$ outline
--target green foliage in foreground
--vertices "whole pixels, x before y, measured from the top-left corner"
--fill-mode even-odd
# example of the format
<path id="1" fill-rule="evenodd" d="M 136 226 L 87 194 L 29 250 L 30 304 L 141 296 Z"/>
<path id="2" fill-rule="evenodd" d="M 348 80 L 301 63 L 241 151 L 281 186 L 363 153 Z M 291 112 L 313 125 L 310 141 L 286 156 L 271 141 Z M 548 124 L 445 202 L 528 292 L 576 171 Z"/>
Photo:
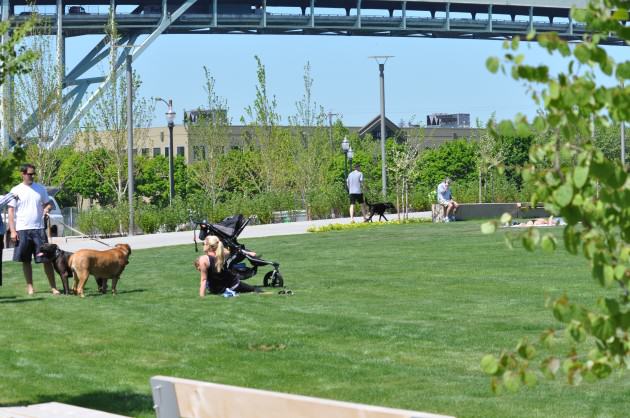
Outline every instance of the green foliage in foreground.
<path id="1" fill-rule="evenodd" d="M 86 299 L 50 296 L 45 290 L 42 268 L 35 268 L 36 297 L 27 298 L 19 264 L 7 262 L 0 296 L 3 324 L 0 330 L 0 406 L 58 401 L 131 416 L 154 417 L 148 379 L 158 374 L 467 417 L 625 417 L 630 384 L 627 377 L 614 372 L 606 381 L 574 387 L 544 381 L 530 390 L 494 396 L 478 362 L 485 352 L 496 350 L 524 335 L 534 338 L 540 330 L 556 324 L 543 308 L 545 292 L 556 296 L 569 291 L 578 302 L 590 302 L 605 290 L 594 291 L 582 260 L 561 250 L 553 254 L 533 254 L 506 250 L 499 235 L 481 236 L 478 223 L 395 225 L 338 232 L 243 240 L 248 246 L 262 253 L 266 258 L 279 261 L 289 289 L 295 292 L 294 296 L 246 295 L 231 299 L 197 296 L 198 278 L 191 264 L 194 257 L 193 245 L 134 251 L 116 296 L 97 296 L 94 279 L 90 279 Z M 264 269 L 250 283 L 261 283 Z M 564 352 L 568 345 L 560 344 L 554 350 Z"/>
<path id="2" fill-rule="evenodd" d="M 566 294 L 550 300 L 554 317 L 563 324 L 558 330 L 548 329 L 540 338 L 543 348 L 552 344 L 561 332 L 570 336 L 574 345 L 560 356 L 546 353 L 542 359 L 536 359 L 536 353 L 541 347 L 522 340 L 514 351 L 505 350 L 497 357 L 488 354 L 482 361 L 484 371 L 491 375 L 494 388 L 516 389 L 521 383 L 532 384 L 536 379 L 535 369 L 529 366 L 540 362 L 542 374 L 553 377 L 562 372 L 570 383 L 578 384 L 584 379 L 596 380 L 608 377 L 617 369 L 630 369 L 630 179 L 625 161 L 620 159 L 610 160 L 607 155 L 591 143 L 590 139 L 595 132 L 630 120 L 630 88 L 624 85 L 630 77 L 630 59 L 616 63 L 598 43 L 611 36 L 630 43 L 630 31 L 625 22 L 629 19 L 628 0 L 591 0 L 584 10 L 572 10 L 572 18 L 585 24 L 590 32 L 579 45 L 572 48 L 555 33 L 540 34 L 537 38 L 540 46 L 567 59 L 566 71 L 551 76 L 546 66 L 533 66 L 524 64 L 525 55 L 516 53 L 519 49 L 519 38 L 504 44 L 507 50 L 504 59 L 514 78 L 534 86 L 543 85 L 542 91 L 533 90 L 533 99 L 545 108 L 530 124 L 523 116 L 515 122 L 507 121 L 499 123 L 497 133 L 516 132 L 549 138 L 546 143 L 533 146 L 529 153 L 529 165 L 523 169 L 523 179 L 533 184 L 532 205 L 542 202 L 551 214 L 563 217 L 567 224 L 563 232 L 564 245 L 570 253 L 582 255 L 588 262 L 594 283 L 611 290 L 606 296 L 589 305 L 582 305 Z M 521 238 L 525 248 L 532 251 L 539 246 L 544 250 L 553 251 L 557 246 L 555 237 L 531 229 Z M 499 67 L 499 59 L 489 58 L 487 67 L 495 73 Z M 617 84 L 610 85 L 601 81 L 603 75 L 616 78 Z M 589 350 L 579 349 L 579 344 L 589 340 Z M 486 223 L 484 230 L 490 233 L 495 225 Z M 504 215 L 502 222 L 510 219 Z"/>

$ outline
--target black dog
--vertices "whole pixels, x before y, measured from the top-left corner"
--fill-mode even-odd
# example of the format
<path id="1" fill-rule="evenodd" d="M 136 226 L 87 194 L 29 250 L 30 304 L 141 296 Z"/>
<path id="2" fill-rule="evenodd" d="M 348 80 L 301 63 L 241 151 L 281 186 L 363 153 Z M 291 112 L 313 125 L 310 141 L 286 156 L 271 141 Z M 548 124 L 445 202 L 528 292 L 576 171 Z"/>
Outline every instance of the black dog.
<path id="1" fill-rule="evenodd" d="M 46 243 L 40 247 L 41 254 L 53 264 L 54 270 L 58 273 L 61 278 L 64 290 L 63 294 L 70 295 L 70 288 L 68 284 L 68 278 L 73 276 L 72 270 L 69 266 L 69 258 L 73 253 L 61 250 L 56 244 Z"/>
<path id="2" fill-rule="evenodd" d="M 61 278 L 64 290 L 64 294 L 69 295 L 71 292 L 68 282 L 68 278 L 73 276 L 73 272 L 70 266 L 70 258 L 74 253 L 69 252 L 59 249 L 56 244 L 46 243 L 40 247 L 41 254 L 46 258 L 51 261 L 55 270 Z M 98 288 L 101 293 L 106 293 L 107 289 L 107 280 L 96 278 Z"/>
<path id="3" fill-rule="evenodd" d="M 379 222 L 383 217 L 387 221 L 385 214 L 385 210 L 389 210 L 396 213 L 396 209 L 394 205 L 390 202 L 380 203 L 368 203 L 366 202 L 369 208 L 369 215 L 365 222 L 372 222 L 372 218 L 375 214 L 379 214 Z"/>

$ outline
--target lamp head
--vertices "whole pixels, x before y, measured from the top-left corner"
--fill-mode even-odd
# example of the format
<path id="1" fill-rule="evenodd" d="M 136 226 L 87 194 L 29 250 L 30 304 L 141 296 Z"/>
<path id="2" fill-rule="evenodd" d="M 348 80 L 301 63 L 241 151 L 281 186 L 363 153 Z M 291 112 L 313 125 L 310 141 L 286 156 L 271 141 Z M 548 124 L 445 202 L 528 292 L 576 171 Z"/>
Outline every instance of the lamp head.
<path id="1" fill-rule="evenodd" d="M 344 135 L 344 138 L 341 144 L 342 151 L 345 153 L 347 153 L 350 147 L 348 139 Z"/>
<path id="2" fill-rule="evenodd" d="M 352 159 L 354 154 L 352 149 L 350 146 L 347 152 L 348 159 Z"/>
<path id="3" fill-rule="evenodd" d="M 168 103 L 168 110 L 166 113 L 167 123 L 168 121 L 169 126 L 172 126 L 174 123 L 175 118 L 176 114 L 173 110 L 172 101 L 173 100 L 169 100 Z"/>

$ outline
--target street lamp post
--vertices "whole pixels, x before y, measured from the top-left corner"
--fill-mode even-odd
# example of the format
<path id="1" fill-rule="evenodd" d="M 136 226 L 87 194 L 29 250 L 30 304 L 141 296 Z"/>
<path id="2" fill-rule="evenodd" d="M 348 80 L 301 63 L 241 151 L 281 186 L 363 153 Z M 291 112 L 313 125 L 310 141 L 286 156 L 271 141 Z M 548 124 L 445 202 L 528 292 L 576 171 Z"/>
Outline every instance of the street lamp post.
<path id="1" fill-rule="evenodd" d="M 344 181 L 346 181 L 348 175 L 347 170 L 348 153 L 350 149 L 349 141 L 348 140 L 345 136 L 341 144 L 342 150 L 344 154 Z"/>
<path id="2" fill-rule="evenodd" d="M 155 97 L 154 100 L 164 102 L 168 107 L 166 114 L 167 121 L 169 130 L 169 204 L 172 204 L 172 201 L 175 195 L 174 178 L 174 163 L 173 136 L 173 132 L 174 122 L 176 114 L 173 110 L 172 99 L 169 99 L 167 103 L 167 101 L 159 97 Z"/>
<path id="3" fill-rule="evenodd" d="M 384 76 L 384 70 L 385 64 L 389 58 L 393 56 L 373 56 L 369 58 L 373 58 L 379 65 L 380 89 L 380 111 L 381 133 L 382 180 L 382 193 L 384 200 L 386 197 L 387 184 L 386 175 L 386 167 L 385 144 L 386 137 L 385 116 L 385 99 Z"/>
<path id="4" fill-rule="evenodd" d="M 172 106 L 172 101 L 173 100 L 169 99 L 168 106 L 168 110 L 166 114 L 168 124 L 169 132 L 169 182 L 170 186 L 169 191 L 169 203 L 172 203 L 173 198 L 175 197 L 174 176 L 174 157 L 173 134 L 173 129 L 174 125 L 175 113 Z"/>

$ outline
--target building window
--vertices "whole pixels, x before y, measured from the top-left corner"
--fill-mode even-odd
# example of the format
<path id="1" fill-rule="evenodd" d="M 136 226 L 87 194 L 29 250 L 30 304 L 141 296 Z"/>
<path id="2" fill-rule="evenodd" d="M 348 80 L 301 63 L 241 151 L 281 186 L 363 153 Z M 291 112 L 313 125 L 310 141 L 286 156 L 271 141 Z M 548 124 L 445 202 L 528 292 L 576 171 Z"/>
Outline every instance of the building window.
<path id="1" fill-rule="evenodd" d="M 133 149 L 132 150 L 132 155 L 135 156 L 137 155 L 137 149 L 135 148 Z"/>
<path id="2" fill-rule="evenodd" d="M 177 153 L 175 154 L 178 156 L 183 156 L 185 155 L 184 150 L 185 150 L 184 146 L 178 146 L 176 150 Z"/>
<path id="3" fill-rule="evenodd" d="M 142 148 L 142 151 L 141 152 L 143 156 L 148 156 L 149 154 L 149 148 Z"/>
<path id="4" fill-rule="evenodd" d="M 162 131 L 160 131 L 160 141 L 163 142 L 164 142 L 164 132 Z"/>
<path id="5" fill-rule="evenodd" d="M 165 147 L 165 152 L 164 154 L 167 158 L 169 156 L 170 152 L 169 147 Z"/>
<path id="6" fill-rule="evenodd" d="M 159 148 L 153 148 L 153 157 L 155 157 L 161 155 L 161 149 Z"/>

